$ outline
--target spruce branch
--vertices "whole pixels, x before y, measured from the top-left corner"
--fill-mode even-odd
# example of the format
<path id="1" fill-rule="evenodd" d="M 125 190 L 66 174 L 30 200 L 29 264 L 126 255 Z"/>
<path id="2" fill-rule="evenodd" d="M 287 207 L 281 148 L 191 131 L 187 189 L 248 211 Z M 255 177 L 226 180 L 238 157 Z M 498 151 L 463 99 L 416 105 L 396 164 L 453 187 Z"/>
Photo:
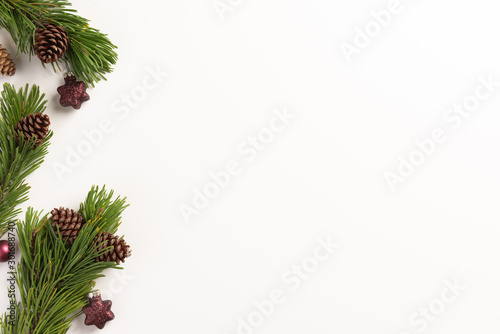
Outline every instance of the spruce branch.
<path id="1" fill-rule="evenodd" d="M 81 207 L 81 213 L 87 214 L 88 219 L 72 245 L 66 244 L 58 230 L 48 223 L 48 216 L 29 208 L 26 213 L 25 220 L 17 224 L 17 232 L 22 256 L 14 276 L 19 290 L 20 300 L 11 297 L 11 304 L 17 305 L 13 320 L 5 313 L 0 320 L 1 334 L 64 334 L 69 330 L 72 321 L 82 313 L 81 308 L 87 304 L 89 294 L 95 285 L 95 280 L 104 276 L 104 270 L 112 268 L 121 269 L 115 262 L 97 262 L 96 258 L 109 251 L 111 247 L 100 248 L 96 238 L 103 232 L 109 232 L 116 228 L 122 212 L 127 206 L 124 199 L 112 199 L 112 192 L 93 186 Z"/>
<path id="2" fill-rule="evenodd" d="M 44 112 L 46 101 L 36 85 L 30 88 L 29 85 L 16 91 L 14 87 L 6 83 L 0 98 L 0 214 L 0 237 L 6 233 L 8 222 L 14 219 L 21 211 L 15 208 L 28 199 L 29 186 L 24 180 L 41 165 L 48 151 L 49 140 L 53 134 L 50 130 L 41 145 L 36 146 L 35 138 L 26 140 L 16 132 L 15 127 L 21 118 Z M 16 140 L 16 133 L 20 139 Z"/>
<path id="3" fill-rule="evenodd" d="M 72 4 L 64 0 L 1 0 L 0 5 L 0 26 L 7 30 L 13 38 L 19 52 L 28 54 L 31 58 L 35 53 L 34 47 L 35 33 L 37 28 L 50 24 L 58 25 L 64 28 L 68 35 L 69 45 L 64 57 L 52 64 L 53 70 L 60 69 L 59 63 L 61 63 L 74 74 L 77 79 L 93 86 L 101 80 L 105 78 L 105 74 L 110 73 L 117 60 L 116 46 L 112 44 L 108 37 L 97 29 L 90 27 L 90 21 L 76 14 L 74 9 L 68 8 Z"/>

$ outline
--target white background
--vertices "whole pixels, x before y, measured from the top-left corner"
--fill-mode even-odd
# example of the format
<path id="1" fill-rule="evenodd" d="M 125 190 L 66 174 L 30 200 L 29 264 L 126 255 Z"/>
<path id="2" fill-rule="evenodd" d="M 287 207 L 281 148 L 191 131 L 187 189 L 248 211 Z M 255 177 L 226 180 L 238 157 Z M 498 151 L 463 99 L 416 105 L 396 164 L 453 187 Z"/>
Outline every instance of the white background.
<path id="1" fill-rule="evenodd" d="M 500 192 L 499 125 L 500 87 L 455 129 L 442 118 L 446 110 L 472 96 L 481 76 L 500 81 L 500 56 L 498 6 L 490 0 L 464 1 L 400 0 L 400 11 L 349 63 L 340 48 L 342 42 L 353 44 L 357 29 L 374 20 L 370 11 L 386 9 L 389 1 L 270 0 L 232 0 L 232 10 L 219 16 L 211 0 L 171 1 L 76 1 L 74 7 L 119 46 L 119 61 L 113 74 L 89 91 L 91 98 L 79 111 L 59 106 L 56 88 L 63 83 L 61 76 L 22 55 L 16 58 L 17 75 L 3 79 L 18 86 L 37 83 L 47 95 L 54 136 L 45 164 L 29 178 L 31 190 L 29 205 L 47 210 L 60 205 L 76 209 L 92 185 L 106 185 L 129 200 L 120 231 L 134 250 L 122 276 L 112 272 L 97 285 L 113 303 L 116 319 L 108 323 L 103 333 L 249 334 L 254 333 L 382 334 L 419 333 L 490 333 L 498 330 L 500 284 L 499 202 Z M 191 205 L 196 191 L 211 181 L 210 173 L 222 170 L 232 160 L 240 162 L 241 172 L 187 224 L 180 212 L 181 205 Z M 429 138 L 436 127 L 446 131 L 447 141 L 438 145 L 422 164 L 392 192 L 383 173 L 397 171 L 400 156 L 407 158 L 417 149 L 415 141 Z M 269 125 L 275 108 L 286 109 L 296 117 L 249 163 L 237 148 Z M 283 279 L 292 266 L 309 260 L 318 244 L 316 239 L 328 237 L 342 245 L 293 290 Z M 466 289 L 424 326 L 410 323 L 414 313 L 438 304 L 447 281 L 458 280 Z M 103 120 L 112 121 L 112 128 L 62 178 L 55 169 L 88 140 L 84 131 L 95 131 Z M 272 290 L 283 290 L 287 298 L 256 326 L 238 331 L 239 317 L 246 319 L 257 311 L 253 302 L 269 299 Z M 134 107 L 124 107 L 127 96 L 140 93 L 143 80 L 155 69 L 169 74 Z M 82 316 L 75 321 L 71 333 L 97 333 L 96 327 L 85 327 Z M 4 31 L 1 40 L 12 52 L 16 48 Z"/>

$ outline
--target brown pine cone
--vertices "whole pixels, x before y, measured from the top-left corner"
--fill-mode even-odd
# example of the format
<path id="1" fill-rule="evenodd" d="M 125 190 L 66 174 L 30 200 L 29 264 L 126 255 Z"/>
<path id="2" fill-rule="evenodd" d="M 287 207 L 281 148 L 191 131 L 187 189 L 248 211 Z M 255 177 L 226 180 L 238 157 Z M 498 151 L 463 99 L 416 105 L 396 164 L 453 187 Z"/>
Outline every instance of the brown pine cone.
<path id="1" fill-rule="evenodd" d="M 15 127 L 16 132 L 16 136 L 19 142 L 19 136 L 23 138 L 26 141 L 35 138 L 35 143 L 34 147 L 39 146 L 47 135 L 49 130 L 50 120 L 47 114 L 39 113 L 34 114 L 21 118 Z"/>
<path id="2" fill-rule="evenodd" d="M 37 56 L 42 62 L 47 63 L 55 62 L 64 56 L 69 44 L 69 40 L 67 33 L 63 27 L 58 26 L 51 24 L 47 24 L 46 26 L 38 28 L 35 32 L 35 41 L 34 50 Z"/>
<path id="3" fill-rule="evenodd" d="M 110 246 L 114 246 L 114 248 L 96 258 L 96 262 L 115 262 L 119 265 L 121 262 L 125 262 L 125 258 L 130 257 L 132 252 L 129 245 L 122 239 L 107 232 L 105 232 L 100 234 L 96 237 L 97 251 L 100 251 Z"/>
<path id="4" fill-rule="evenodd" d="M 63 240 L 66 244 L 71 245 L 73 244 L 85 222 L 84 216 L 79 213 L 69 209 L 62 207 L 58 209 L 57 208 L 53 209 L 51 213 L 52 215 L 50 219 L 52 221 L 51 224 L 53 228 L 57 234 L 57 227 L 59 228 L 59 232 L 63 238 Z"/>
<path id="5" fill-rule="evenodd" d="M 16 68 L 12 58 L 5 48 L 0 43 L 0 73 L 3 75 L 12 76 L 16 73 Z"/>

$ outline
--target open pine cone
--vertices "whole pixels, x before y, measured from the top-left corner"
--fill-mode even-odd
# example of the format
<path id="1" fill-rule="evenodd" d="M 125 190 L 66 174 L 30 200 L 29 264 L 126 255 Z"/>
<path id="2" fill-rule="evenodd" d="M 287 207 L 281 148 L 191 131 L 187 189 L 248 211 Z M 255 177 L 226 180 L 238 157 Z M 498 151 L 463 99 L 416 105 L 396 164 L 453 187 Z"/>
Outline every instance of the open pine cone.
<path id="1" fill-rule="evenodd" d="M 57 26 L 52 24 L 48 24 L 43 27 L 38 28 L 35 32 L 35 41 L 34 50 L 37 56 L 42 62 L 47 63 L 55 62 L 64 56 L 69 44 L 69 39 L 67 33 L 63 27 Z"/>
<path id="2" fill-rule="evenodd" d="M 96 262 L 115 262 L 119 265 L 121 262 L 125 262 L 125 258 L 130 257 L 132 252 L 129 245 L 122 239 L 108 232 L 104 232 L 96 237 L 97 247 L 97 252 L 110 246 L 114 246 L 115 247 L 104 254 L 96 258 Z"/>
<path id="3" fill-rule="evenodd" d="M 62 238 L 65 243 L 71 245 L 73 244 L 85 222 L 84 216 L 79 213 L 69 209 L 62 207 L 58 209 L 56 208 L 52 210 L 50 220 L 52 221 L 51 224 L 55 231 L 57 231 L 57 227 L 59 228 L 59 232 L 63 238 Z"/>
<path id="4" fill-rule="evenodd" d="M 19 136 L 23 138 L 26 141 L 35 138 L 35 143 L 34 147 L 39 146 L 43 141 L 47 135 L 49 131 L 50 120 L 48 115 L 41 113 L 35 113 L 22 118 L 20 120 L 15 126 L 16 133 L 16 137 L 19 143 Z"/>
<path id="5" fill-rule="evenodd" d="M 0 73 L 3 75 L 12 76 L 16 73 L 16 68 L 12 58 L 5 48 L 0 43 Z"/>

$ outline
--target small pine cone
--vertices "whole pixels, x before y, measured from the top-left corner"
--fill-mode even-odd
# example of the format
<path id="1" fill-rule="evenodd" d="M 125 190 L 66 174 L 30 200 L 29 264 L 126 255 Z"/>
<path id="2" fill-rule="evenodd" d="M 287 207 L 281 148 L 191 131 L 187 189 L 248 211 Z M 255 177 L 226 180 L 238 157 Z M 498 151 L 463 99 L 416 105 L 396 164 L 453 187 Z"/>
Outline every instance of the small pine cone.
<path id="1" fill-rule="evenodd" d="M 12 76 L 16 73 L 16 68 L 12 58 L 5 48 L 0 43 L 0 73 L 3 75 Z"/>
<path id="2" fill-rule="evenodd" d="M 34 50 L 37 56 L 42 62 L 47 63 L 55 62 L 64 56 L 69 44 L 69 39 L 66 32 L 63 27 L 58 26 L 51 24 L 47 24 L 46 26 L 38 28 L 35 33 L 35 41 Z"/>
<path id="3" fill-rule="evenodd" d="M 48 115 L 41 113 L 35 113 L 22 118 L 20 120 L 15 127 L 17 139 L 19 143 L 19 136 L 23 138 L 26 141 L 35 138 L 35 143 L 34 148 L 40 145 L 48 134 L 50 122 Z"/>
<path id="4" fill-rule="evenodd" d="M 96 258 L 96 262 L 115 262 L 119 265 L 121 262 L 125 262 L 125 258 L 130 257 L 132 252 L 129 245 L 122 239 L 107 232 L 104 232 L 96 237 L 97 247 L 97 252 L 110 246 L 114 246 L 114 248 Z"/>
<path id="5" fill-rule="evenodd" d="M 62 208 L 55 208 L 51 213 L 52 215 L 50 219 L 52 221 L 51 225 L 57 234 L 57 228 L 59 228 L 59 232 L 63 238 L 63 240 L 66 244 L 71 245 L 73 244 L 85 222 L 84 216 L 73 210 Z"/>

